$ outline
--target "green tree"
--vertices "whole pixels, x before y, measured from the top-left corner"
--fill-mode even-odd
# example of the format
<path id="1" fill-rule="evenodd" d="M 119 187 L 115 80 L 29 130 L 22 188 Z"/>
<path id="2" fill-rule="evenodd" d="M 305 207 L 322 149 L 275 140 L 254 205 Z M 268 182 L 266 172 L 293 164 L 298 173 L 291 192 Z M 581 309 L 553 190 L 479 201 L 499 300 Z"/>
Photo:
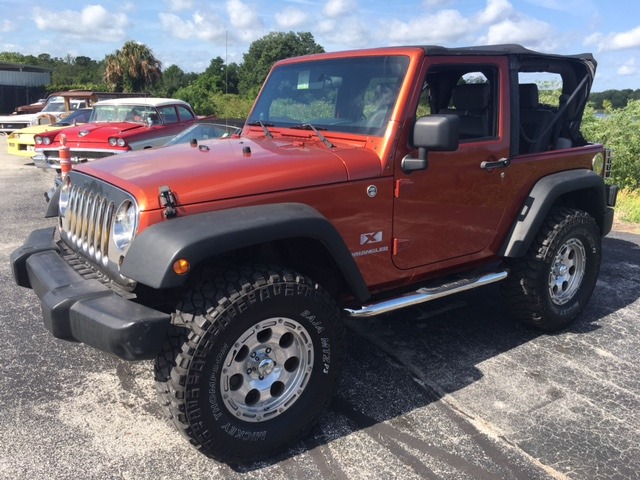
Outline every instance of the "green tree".
<path id="1" fill-rule="evenodd" d="M 170 65 L 163 73 L 161 83 L 157 85 L 157 89 L 155 93 L 160 96 L 167 97 L 172 97 L 177 90 L 188 85 L 189 81 L 189 77 L 181 68 L 176 65 Z"/>
<path id="2" fill-rule="evenodd" d="M 315 42 L 313 35 L 308 32 L 272 32 L 267 35 L 253 42 L 243 57 L 244 61 L 239 69 L 239 80 L 238 89 L 241 94 L 252 97 L 256 95 L 274 63 L 279 60 L 296 56 L 324 52 L 324 48 Z"/>
<path id="3" fill-rule="evenodd" d="M 593 107 L 589 106 L 585 111 L 581 128 L 583 134 L 588 141 L 596 143 L 601 143 L 613 151 L 612 181 L 621 187 L 633 190 L 640 189 L 640 100 L 632 100 L 623 108 L 614 108 L 612 101 L 604 100 L 605 115 L 597 114 Z"/>
<path id="4" fill-rule="evenodd" d="M 211 60 L 210 64 L 203 74 L 210 77 L 210 81 L 215 91 L 222 93 L 238 93 L 238 66 L 234 63 L 226 65 L 223 59 L 219 56 Z"/>
<path id="5" fill-rule="evenodd" d="M 143 44 L 132 41 L 127 41 L 120 50 L 106 56 L 105 60 L 106 64 L 104 76 L 105 81 L 113 91 L 138 92 L 142 92 L 151 89 L 162 80 L 161 62 L 155 58 L 150 48 Z"/>

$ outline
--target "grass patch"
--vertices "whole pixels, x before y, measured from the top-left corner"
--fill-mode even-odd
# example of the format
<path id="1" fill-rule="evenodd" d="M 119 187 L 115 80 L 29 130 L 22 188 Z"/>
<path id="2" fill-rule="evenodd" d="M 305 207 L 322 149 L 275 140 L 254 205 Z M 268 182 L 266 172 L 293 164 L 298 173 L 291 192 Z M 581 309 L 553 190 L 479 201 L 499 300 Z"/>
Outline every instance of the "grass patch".
<path id="1" fill-rule="evenodd" d="M 621 189 L 618 194 L 617 201 L 615 209 L 617 218 L 619 221 L 635 223 L 640 223 L 640 190 Z"/>

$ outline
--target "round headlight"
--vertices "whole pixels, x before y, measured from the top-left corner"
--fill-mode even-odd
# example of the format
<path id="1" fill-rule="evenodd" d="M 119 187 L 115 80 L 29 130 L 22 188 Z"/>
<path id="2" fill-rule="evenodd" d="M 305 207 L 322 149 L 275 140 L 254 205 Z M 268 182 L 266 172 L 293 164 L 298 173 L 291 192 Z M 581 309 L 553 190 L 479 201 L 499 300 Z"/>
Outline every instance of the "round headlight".
<path id="1" fill-rule="evenodd" d="M 113 147 L 116 146 L 117 139 L 113 137 L 112 137 L 108 139 L 108 141 L 109 145 Z"/>
<path id="2" fill-rule="evenodd" d="M 70 178 L 67 176 L 63 181 L 58 202 L 59 214 L 60 217 L 64 217 L 66 213 L 67 207 L 69 202 L 70 186 Z"/>
<path id="3" fill-rule="evenodd" d="M 120 138 L 118 138 L 117 141 L 117 145 L 120 147 L 124 147 L 125 145 L 126 144 L 124 139 Z"/>
<path id="4" fill-rule="evenodd" d="M 130 201 L 126 199 L 118 208 L 116 212 L 113 228 L 113 238 L 116 248 L 122 252 L 126 251 L 134 237 L 137 224 L 137 210 L 134 204 Z"/>
<path id="5" fill-rule="evenodd" d="M 592 162 L 592 167 L 593 171 L 599 175 L 602 175 L 604 166 L 604 157 L 602 153 L 598 153 L 593 157 Z"/>
<path id="6" fill-rule="evenodd" d="M 44 137 L 42 140 L 45 145 L 49 145 L 51 142 L 51 138 L 47 137 Z"/>
<path id="7" fill-rule="evenodd" d="M 35 136 L 34 139 L 35 143 L 39 145 L 43 143 L 43 140 L 41 136 Z"/>

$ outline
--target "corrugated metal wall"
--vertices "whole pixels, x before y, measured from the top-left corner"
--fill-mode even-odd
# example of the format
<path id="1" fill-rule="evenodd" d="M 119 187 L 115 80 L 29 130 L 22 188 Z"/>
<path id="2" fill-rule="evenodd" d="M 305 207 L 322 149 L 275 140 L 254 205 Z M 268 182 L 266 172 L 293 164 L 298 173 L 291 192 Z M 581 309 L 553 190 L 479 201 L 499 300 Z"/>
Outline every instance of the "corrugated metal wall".
<path id="1" fill-rule="evenodd" d="M 7 86 L 25 86 L 27 87 L 49 85 L 51 82 L 51 72 L 26 72 L 3 70 L 0 69 L 0 85 Z"/>
<path id="2" fill-rule="evenodd" d="M 31 70 L 44 70 L 37 67 L 24 66 L 12 64 L 2 63 L 0 66 L 0 114 L 11 114 L 19 106 L 29 104 L 34 102 L 41 98 L 46 97 L 45 85 L 46 86 L 51 84 L 51 71 L 28 71 Z"/>

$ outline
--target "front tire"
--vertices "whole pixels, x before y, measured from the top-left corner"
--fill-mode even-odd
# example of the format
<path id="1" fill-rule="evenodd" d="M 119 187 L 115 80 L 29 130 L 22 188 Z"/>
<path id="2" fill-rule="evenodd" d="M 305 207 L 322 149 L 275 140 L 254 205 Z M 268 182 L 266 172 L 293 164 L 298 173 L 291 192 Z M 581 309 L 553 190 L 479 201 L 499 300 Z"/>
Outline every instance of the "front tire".
<path id="1" fill-rule="evenodd" d="M 156 363 L 156 376 L 161 398 L 178 428 L 194 446 L 212 458 L 227 462 L 243 462 L 256 460 L 274 454 L 304 435 L 313 427 L 328 404 L 337 381 L 344 353 L 344 330 L 336 303 L 325 290 L 302 275 L 282 268 L 249 268 L 229 272 L 215 279 L 203 279 L 187 292 L 174 314 L 174 323 L 188 326 L 190 331 L 178 349 L 175 335 L 169 338 L 167 347 Z M 166 354 L 169 350 L 175 352 L 173 359 Z"/>
<path id="2" fill-rule="evenodd" d="M 599 229 L 594 219 L 586 212 L 568 208 L 557 208 L 551 210 L 526 256 L 509 262 L 510 276 L 502 283 L 502 292 L 511 315 L 520 321 L 546 331 L 556 331 L 569 325 L 583 310 L 591 297 L 599 273 L 601 258 L 601 238 Z"/>

